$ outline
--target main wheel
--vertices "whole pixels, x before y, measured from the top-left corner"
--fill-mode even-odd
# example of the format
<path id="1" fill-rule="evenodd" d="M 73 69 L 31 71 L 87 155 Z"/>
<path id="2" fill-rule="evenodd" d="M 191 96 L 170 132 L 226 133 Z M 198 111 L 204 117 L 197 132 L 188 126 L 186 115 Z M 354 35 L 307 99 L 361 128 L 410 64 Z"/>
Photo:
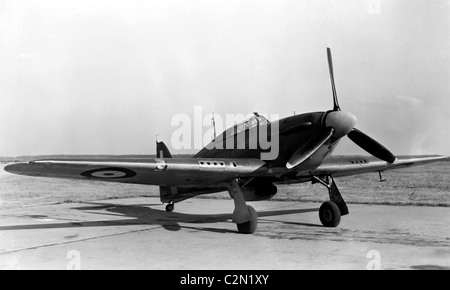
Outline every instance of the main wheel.
<path id="1" fill-rule="evenodd" d="M 328 201 L 322 204 L 319 210 L 319 215 L 321 223 L 326 227 L 335 227 L 339 225 L 341 219 L 341 215 L 340 211 L 338 207 L 334 202 Z"/>
<path id="2" fill-rule="evenodd" d="M 172 212 L 174 209 L 174 203 L 170 202 L 172 203 L 167 204 L 167 205 L 165 209 L 167 212 Z"/>
<path id="3" fill-rule="evenodd" d="M 237 225 L 238 231 L 241 233 L 246 234 L 250 234 L 254 233 L 257 227 L 258 218 L 257 215 L 256 211 L 253 207 L 249 206 L 247 206 L 247 208 L 250 214 L 250 221 L 244 223 L 238 224 Z"/>

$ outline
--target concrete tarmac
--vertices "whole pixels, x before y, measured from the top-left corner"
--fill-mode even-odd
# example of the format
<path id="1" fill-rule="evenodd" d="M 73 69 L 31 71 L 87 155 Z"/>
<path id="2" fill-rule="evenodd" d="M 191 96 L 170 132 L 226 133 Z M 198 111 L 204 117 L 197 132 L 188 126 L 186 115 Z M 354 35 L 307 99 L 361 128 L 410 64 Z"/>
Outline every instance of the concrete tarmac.
<path id="1" fill-rule="evenodd" d="M 343 217 L 338 228 L 323 228 L 318 216 L 319 203 L 264 201 L 247 203 L 257 210 L 259 218 L 258 228 L 253 235 L 239 234 L 230 217 L 234 206 L 232 200 L 201 199 L 195 198 L 176 204 L 174 213 L 167 213 L 158 198 L 132 198 L 81 203 L 70 203 L 1 210 L 0 215 L 0 269 L 233 269 L 393 269 L 450 269 L 450 209 L 441 207 L 426 207 L 363 205 L 349 204 L 350 214 Z"/>

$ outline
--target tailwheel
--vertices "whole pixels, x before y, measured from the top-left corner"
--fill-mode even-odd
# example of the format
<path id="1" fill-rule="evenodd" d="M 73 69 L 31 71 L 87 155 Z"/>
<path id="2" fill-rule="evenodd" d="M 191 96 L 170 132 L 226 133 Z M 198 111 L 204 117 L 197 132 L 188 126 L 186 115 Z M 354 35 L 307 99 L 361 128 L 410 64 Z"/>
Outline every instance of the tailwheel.
<path id="1" fill-rule="evenodd" d="M 325 227 L 336 227 L 339 225 L 341 218 L 341 213 L 339 208 L 335 203 L 331 201 L 327 201 L 322 204 L 319 210 L 319 214 L 320 220 Z"/>
<path id="2" fill-rule="evenodd" d="M 173 212 L 174 208 L 174 203 L 172 200 L 168 205 L 167 203 L 166 209 L 165 207 L 166 212 Z"/>
<path id="3" fill-rule="evenodd" d="M 254 233 L 257 227 L 258 219 L 256 210 L 252 207 L 251 206 L 247 206 L 247 208 L 250 214 L 250 220 L 246 222 L 242 223 L 238 223 L 237 226 L 239 232 L 245 234 L 250 234 Z"/>

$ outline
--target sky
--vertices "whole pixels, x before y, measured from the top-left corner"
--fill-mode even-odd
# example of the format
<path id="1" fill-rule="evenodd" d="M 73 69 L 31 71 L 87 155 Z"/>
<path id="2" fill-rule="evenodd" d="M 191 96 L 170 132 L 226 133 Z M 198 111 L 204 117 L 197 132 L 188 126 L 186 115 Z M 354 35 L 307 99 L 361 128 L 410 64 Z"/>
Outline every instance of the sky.
<path id="1" fill-rule="evenodd" d="M 297 113 L 332 110 L 332 98 L 325 47 L 332 47 L 336 86 L 341 108 L 356 115 L 358 119 L 356 127 L 386 146 L 395 154 L 450 154 L 450 1 L 444 0 L 307 0 L 297 1 L 275 0 L 97 0 L 93 1 L 29 0 L 0 0 L 0 156 L 52 154 L 155 154 L 155 136 L 170 145 L 171 134 L 178 128 L 171 126 L 171 119 L 178 114 L 193 116 L 195 106 L 201 106 L 203 114 L 247 114 L 253 112 L 284 117 Z M 339 154 L 367 154 L 345 138 L 334 153 Z M 186 153 L 195 151 L 183 150 L 175 153 Z"/>

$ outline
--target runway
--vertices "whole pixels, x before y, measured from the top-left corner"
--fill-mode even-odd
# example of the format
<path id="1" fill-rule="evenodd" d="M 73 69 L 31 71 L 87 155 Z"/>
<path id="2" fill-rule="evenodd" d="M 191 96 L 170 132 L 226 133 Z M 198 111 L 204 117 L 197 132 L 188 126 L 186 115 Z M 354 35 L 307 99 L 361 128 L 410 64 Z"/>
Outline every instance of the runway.
<path id="1" fill-rule="evenodd" d="M 253 235 L 240 235 L 231 219 L 233 200 L 192 199 L 176 204 L 174 213 L 167 213 L 158 198 L 131 198 L 80 203 L 69 203 L 2 210 L 0 217 L 0 269 L 231 269 L 365 269 L 369 268 L 392 269 L 450 269 L 450 209 L 443 207 L 422 207 L 349 204 L 350 214 L 343 217 L 338 228 L 324 228 L 320 223 L 318 215 L 319 203 L 264 201 L 248 203 L 257 210 L 259 218 L 258 228 Z"/>

